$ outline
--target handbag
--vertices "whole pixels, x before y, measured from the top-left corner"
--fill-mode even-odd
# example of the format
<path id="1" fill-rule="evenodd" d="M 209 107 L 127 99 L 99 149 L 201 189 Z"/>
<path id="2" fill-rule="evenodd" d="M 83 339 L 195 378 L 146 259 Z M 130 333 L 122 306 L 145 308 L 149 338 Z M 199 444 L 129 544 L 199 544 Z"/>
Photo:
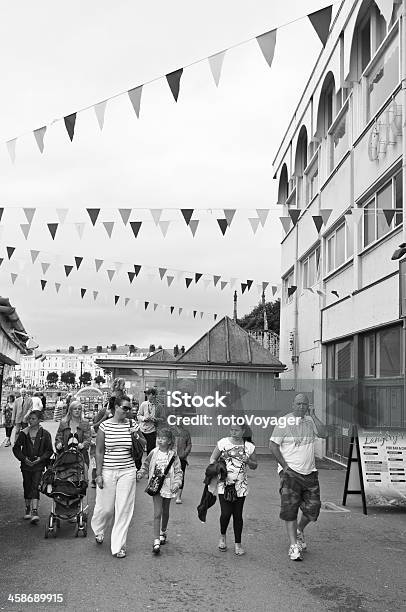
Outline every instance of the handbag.
<path id="1" fill-rule="evenodd" d="M 236 489 L 235 484 L 235 482 L 231 484 L 225 484 L 224 487 L 224 498 L 223 496 L 224 501 L 231 503 L 235 502 L 238 498 Z M 243 463 L 240 467 L 236 480 L 238 479 L 239 475 L 243 469 Z M 245 451 L 245 440 L 244 442 L 244 453 Z"/>
<path id="2" fill-rule="evenodd" d="M 143 453 L 145 449 L 146 443 L 144 436 L 138 432 L 131 432 L 132 444 L 132 454 L 135 464 L 137 470 L 141 469 Z M 133 427 L 133 422 L 130 418 L 130 427 Z M 141 441 L 144 440 L 145 444 Z"/>
<path id="3" fill-rule="evenodd" d="M 158 495 L 162 487 L 172 465 L 175 459 L 175 455 L 173 455 L 165 469 L 163 473 L 154 473 L 149 481 L 145 490 L 146 493 L 152 496 Z"/>

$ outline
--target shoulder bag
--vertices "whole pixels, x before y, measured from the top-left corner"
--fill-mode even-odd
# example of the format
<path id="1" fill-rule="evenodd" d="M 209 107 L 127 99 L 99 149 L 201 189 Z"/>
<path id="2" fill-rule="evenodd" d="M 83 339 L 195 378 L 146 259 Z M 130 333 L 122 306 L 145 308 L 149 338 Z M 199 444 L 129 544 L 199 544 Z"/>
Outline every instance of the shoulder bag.
<path id="1" fill-rule="evenodd" d="M 133 431 L 131 432 L 132 446 L 132 454 L 135 464 L 137 470 L 141 469 L 143 454 L 145 449 L 146 443 L 145 439 L 140 432 Z M 134 421 L 130 419 L 130 428 L 134 427 Z M 142 443 L 142 440 L 144 440 L 145 444 Z"/>
<path id="2" fill-rule="evenodd" d="M 175 453 L 170 460 L 163 473 L 162 474 L 158 473 L 154 473 L 149 481 L 147 486 L 145 490 L 146 493 L 152 496 L 159 494 L 164 482 L 175 459 Z"/>

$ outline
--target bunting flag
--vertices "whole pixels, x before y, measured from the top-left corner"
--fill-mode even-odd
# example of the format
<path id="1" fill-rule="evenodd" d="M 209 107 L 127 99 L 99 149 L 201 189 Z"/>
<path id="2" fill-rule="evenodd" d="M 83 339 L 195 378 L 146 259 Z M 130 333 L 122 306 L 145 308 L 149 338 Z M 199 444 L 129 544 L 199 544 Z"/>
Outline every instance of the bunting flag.
<path id="1" fill-rule="evenodd" d="M 144 302 L 144 306 L 145 312 L 147 310 L 149 303 L 150 302 Z"/>
<path id="2" fill-rule="evenodd" d="M 213 278 L 214 285 L 215 287 L 218 283 L 221 277 L 217 275 L 214 275 Z"/>
<path id="3" fill-rule="evenodd" d="M 233 289 L 237 281 L 237 279 L 235 278 L 231 278 L 230 281 L 230 288 Z"/>
<path id="4" fill-rule="evenodd" d="M 271 288 L 272 292 L 272 293 L 273 298 L 276 294 L 278 290 L 278 286 L 272 286 Z"/>
<path id="5" fill-rule="evenodd" d="M 359 223 L 359 222 L 362 217 L 364 213 L 365 208 L 353 208 L 352 211 L 352 215 L 354 223 Z"/>
<path id="6" fill-rule="evenodd" d="M 2 218 L 4 212 L 4 208 L 0 208 L 0 223 Z"/>
<path id="7" fill-rule="evenodd" d="M 208 286 L 209 286 L 211 281 L 206 279 L 202 282 L 204 283 L 204 287 L 207 291 Z"/>
<path id="8" fill-rule="evenodd" d="M 195 309 L 193 312 L 193 317 L 196 318 L 197 312 Z"/>
<path id="9" fill-rule="evenodd" d="M 291 218 L 289 216 L 287 217 L 279 217 L 280 220 L 284 229 L 285 233 L 288 233 L 290 229 Z"/>
<path id="10" fill-rule="evenodd" d="M 34 208 L 23 208 L 24 213 L 26 217 L 28 223 L 31 225 L 36 209 Z"/>
<path id="11" fill-rule="evenodd" d="M 115 305 L 117 305 L 120 296 L 116 295 L 115 294 L 114 299 Z"/>
<path id="12" fill-rule="evenodd" d="M 30 252 L 33 265 L 34 264 L 39 255 L 40 251 L 34 250 L 31 250 Z"/>
<path id="13" fill-rule="evenodd" d="M 159 221 L 158 226 L 159 226 L 164 237 L 166 237 L 167 232 L 169 227 L 170 221 Z"/>
<path id="14" fill-rule="evenodd" d="M 20 227 L 23 233 L 26 240 L 27 240 L 28 236 L 31 226 L 30 224 L 20 224 Z"/>
<path id="15" fill-rule="evenodd" d="M 178 310 L 178 316 L 180 316 L 182 314 L 183 308 L 179 307 Z"/>
<path id="16" fill-rule="evenodd" d="M 5 258 L 0 258 L 0 267 L 2 263 L 3 263 L 4 259 Z"/>
<path id="17" fill-rule="evenodd" d="M 135 265 L 134 263 L 134 270 L 137 277 L 142 267 L 141 265 Z"/>
<path id="18" fill-rule="evenodd" d="M 160 278 L 162 281 L 167 271 L 167 269 L 165 268 L 158 268 Z"/>
<path id="19" fill-rule="evenodd" d="M 174 306 L 170 306 L 170 313 L 173 314 L 174 310 Z"/>
<path id="20" fill-rule="evenodd" d="M 216 321 L 218 315 L 216 314 L 212 315 L 214 316 L 214 321 Z"/>
<path id="21" fill-rule="evenodd" d="M 201 320 L 203 318 L 204 312 L 201 311 L 200 314 Z"/>
<path id="22" fill-rule="evenodd" d="M 79 223 L 75 223 L 75 227 L 79 237 L 79 239 L 82 239 L 83 237 L 85 225 L 85 223 L 77 222 Z"/>
<path id="23" fill-rule="evenodd" d="M 338 298 L 339 298 L 339 294 L 336 290 L 332 290 L 331 293 L 337 297 Z"/>
<path id="24" fill-rule="evenodd" d="M 139 232 L 142 224 L 142 222 L 137 221 L 135 222 L 130 222 L 130 225 L 133 232 L 135 238 L 137 238 Z"/>
<path id="25" fill-rule="evenodd" d="M 47 128 L 48 127 L 44 126 L 40 128 L 33 131 L 34 135 L 38 147 L 41 153 L 42 154 L 44 150 L 44 138 Z"/>
<path id="26" fill-rule="evenodd" d="M 74 134 L 76 119 L 76 113 L 72 114 L 64 117 L 64 121 L 67 132 L 72 143 Z"/>
<path id="27" fill-rule="evenodd" d="M 256 234 L 260 221 L 260 219 L 258 218 L 250 218 L 248 219 L 250 223 L 254 234 Z"/>
<path id="28" fill-rule="evenodd" d="M 56 293 L 60 293 L 59 292 L 61 286 L 61 283 L 57 282 L 55 282 L 55 287 Z"/>
<path id="29" fill-rule="evenodd" d="M 150 209 L 150 211 L 156 226 L 158 226 L 159 221 L 163 211 L 163 209 Z"/>
<path id="30" fill-rule="evenodd" d="M 222 68 L 223 63 L 225 55 L 225 50 L 218 53 L 209 57 L 208 60 L 210 68 L 216 87 L 218 87 L 220 79 Z"/>
<path id="31" fill-rule="evenodd" d="M 385 217 L 388 226 L 390 226 L 394 217 L 396 211 L 393 209 L 383 209 L 382 211 Z"/>
<path id="32" fill-rule="evenodd" d="M 330 28 L 332 13 L 332 5 L 329 6 L 307 15 L 318 36 L 323 46 L 326 44 Z"/>
<path id="33" fill-rule="evenodd" d="M 11 273 L 11 281 L 14 286 L 16 280 L 18 277 L 18 275 L 14 273 Z"/>
<path id="34" fill-rule="evenodd" d="M 257 214 L 259 219 L 260 219 L 261 226 L 264 227 L 265 224 L 269 213 L 269 209 L 256 209 Z"/>
<path id="35" fill-rule="evenodd" d="M 200 273 L 195 273 L 195 283 L 197 284 L 200 279 L 202 276 L 202 274 Z"/>
<path id="36" fill-rule="evenodd" d="M 127 273 L 129 278 L 130 283 L 131 285 L 135 276 L 135 272 L 128 271 Z"/>
<path id="37" fill-rule="evenodd" d="M 247 280 L 246 283 L 247 283 L 247 287 L 248 291 L 250 290 L 253 283 L 253 280 Z"/>
<path id="38" fill-rule="evenodd" d="M 91 220 L 93 226 L 95 226 L 95 224 L 99 215 L 100 211 L 100 208 L 86 208 L 87 211 Z"/>
<path id="39" fill-rule="evenodd" d="M 98 297 L 98 293 L 100 292 L 97 291 L 93 291 L 93 298 L 95 302 L 97 298 Z"/>
<path id="40" fill-rule="evenodd" d="M 41 262 L 41 267 L 44 275 L 46 274 L 50 266 L 50 263 L 43 262 L 42 264 Z"/>
<path id="41" fill-rule="evenodd" d="M 154 312 L 155 312 L 158 306 L 158 305 L 159 304 L 155 303 L 154 302 L 153 307 Z"/>
<path id="42" fill-rule="evenodd" d="M 217 221 L 223 236 L 224 236 L 228 226 L 227 220 L 225 219 L 217 219 Z"/>
<path id="43" fill-rule="evenodd" d="M 114 227 L 114 222 L 103 222 L 103 225 L 109 237 L 110 238 L 111 238 L 113 229 Z"/>
<path id="44" fill-rule="evenodd" d="M 320 232 L 323 225 L 323 219 L 321 215 L 313 215 L 312 218 L 315 225 L 316 229 L 318 233 Z"/>
<path id="45" fill-rule="evenodd" d="M 189 225 L 190 228 L 193 236 L 194 237 L 199 224 L 199 220 L 190 220 Z"/>
<path id="46" fill-rule="evenodd" d="M 274 56 L 276 42 L 276 37 L 277 31 L 278 30 L 274 29 L 257 37 L 255 37 L 266 61 L 271 68 Z"/>
<path id="47" fill-rule="evenodd" d="M 65 222 L 68 212 L 69 209 L 61 208 L 57 208 L 56 211 L 60 223 L 63 224 Z"/>
<path id="48" fill-rule="evenodd" d="M 167 282 L 169 288 L 170 287 L 174 279 L 174 276 L 168 276 L 168 274 L 166 278 Z"/>
<path id="49" fill-rule="evenodd" d="M 236 212 L 236 209 L 223 209 L 224 214 L 227 222 L 227 225 L 230 227 L 233 220 L 234 216 Z"/>
<path id="50" fill-rule="evenodd" d="M 10 156 L 11 161 L 14 165 L 15 162 L 16 146 L 17 137 L 13 139 L 8 141 L 7 140 L 6 144 L 9 156 Z"/>
<path id="51" fill-rule="evenodd" d="M 58 228 L 58 223 L 48 223 L 47 226 L 53 240 L 55 239 L 56 232 Z"/>
<path id="52" fill-rule="evenodd" d="M 186 223 L 186 225 L 190 225 L 189 224 L 194 211 L 194 209 L 181 209 L 181 212 Z"/>
<path id="53" fill-rule="evenodd" d="M 39 281 L 41 282 L 41 287 L 43 292 L 46 286 L 47 282 L 48 281 L 44 280 Z"/>
<path id="54" fill-rule="evenodd" d="M 166 78 L 174 99 L 176 103 L 179 95 L 180 81 L 183 71 L 183 68 L 174 71 L 170 73 L 166 74 Z"/>
<path id="55" fill-rule="evenodd" d="M 130 216 L 132 211 L 132 209 L 119 209 L 119 212 L 120 214 L 124 225 L 127 225 Z"/>
<path id="56" fill-rule="evenodd" d="M 99 126 L 99 127 L 102 132 L 104 125 L 105 113 L 107 102 L 107 100 L 103 100 L 105 101 L 100 102 L 94 106 L 94 109 Z"/>
<path id="57" fill-rule="evenodd" d="M 126 307 L 130 301 L 130 298 L 126 297 L 125 299 L 124 297 L 124 306 Z"/>
<path id="58" fill-rule="evenodd" d="M 389 24 L 392 16 L 394 0 L 376 0 L 376 3 L 381 14 L 389 26 Z M 399 0 L 397 0 L 397 3 L 400 3 Z"/>
<path id="59" fill-rule="evenodd" d="M 116 271 L 111 269 L 108 269 L 107 272 L 107 274 L 109 278 L 110 282 L 111 282 L 114 276 Z"/>
<path id="60" fill-rule="evenodd" d="M 292 296 L 296 291 L 297 290 L 297 286 L 293 285 L 292 286 L 288 288 L 287 293 L 288 297 Z"/>
<path id="61" fill-rule="evenodd" d="M 315 290 L 318 295 L 320 296 L 324 296 L 327 294 L 324 291 L 317 289 Z"/>
<path id="62" fill-rule="evenodd" d="M 83 257 L 75 256 L 74 259 L 75 259 L 76 269 L 78 270 L 83 260 Z"/>
<path id="63" fill-rule="evenodd" d="M 139 118 L 140 112 L 140 106 L 142 91 L 142 85 L 140 86 L 132 89 L 128 91 L 128 95 L 134 110 L 136 114 L 137 118 Z"/>
<path id="64" fill-rule="evenodd" d="M 97 259 L 95 259 L 95 264 L 96 272 L 98 272 L 103 264 L 103 260 Z"/>
<path id="65" fill-rule="evenodd" d="M 87 289 L 85 288 L 81 288 L 80 290 L 81 294 L 81 298 L 83 299 L 86 293 Z"/>
<path id="66" fill-rule="evenodd" d="M 121 271 L 123 264 L 122 262 L 114 262 L 115 267 L 118 274 Z"/>
<path id="67" fill-rule="evenodd" d="M 244 293 L 247 288 L 247 284 L 245 283 L 241 283 L 241 291 L 243 295 Z"/>
<path id="68" fill-rule="evenodd" d="M 320 216 L 322 217 L 324 225 L 326 225 L 332 212 L 332 209 L 320 209 Z"/>
<path id="69" fill-rule="evenodd" d="M 186 288 L 190 288 L 189 287 L 193 279 L 189 277 L 186 277 L 185 280 L 186 284 Z"/>
<path id="70" fill-rule="evenodd" d="M 262 282 L 262 291 L 265 292 L 269 284 L 269 282 Z"/>
<path id="71" fill-rule="evenodd" d="M 224 290 L 225 286 L 226 287 L 228 283 L 226 281 L 222 281 L 220 282 L 221 290 Z"/>
<path id="72" fill-rule="evenodd" d="M 69 265 L 64 265 L 64 266 L 66 277 L 68 277 L 71 272 L 73 268 L 73 266 Z"/>
<path id="73" fill-rule="evenodd" d="M 289 208 L 288 213 L 292 221 L 294 227 L 296 225 L 301 213 L 301 210 L 299 209 L 290 209 Z"/>
<path id="74" fill-rule="evenodd" d="M 6 247 L 7 255 L 8 255 L 8 259 L 10 260 L 15 250 L 15 247 Z"/>

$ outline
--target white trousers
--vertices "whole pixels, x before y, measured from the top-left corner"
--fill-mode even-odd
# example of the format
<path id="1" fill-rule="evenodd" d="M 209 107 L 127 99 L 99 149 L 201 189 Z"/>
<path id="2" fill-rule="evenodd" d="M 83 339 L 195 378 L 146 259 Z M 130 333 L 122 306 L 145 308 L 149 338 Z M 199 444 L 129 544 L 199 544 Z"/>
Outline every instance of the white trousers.
<path id="1" fill-rule="evenodd" d="M 92 529 L 95 535 L 103 535 L 111 520 L 114 512 L 114 522 L 111 534 L 111 551 L 113 555 L 119 552 L 126 544 L 127 535 L 130 523 L 133 515 L 135 498 L 136 484 L 136 467 L 133 468 L 102 471 L 103 483 L 103 489 L 97 488 L 96 501 L 91 523 Z"/>

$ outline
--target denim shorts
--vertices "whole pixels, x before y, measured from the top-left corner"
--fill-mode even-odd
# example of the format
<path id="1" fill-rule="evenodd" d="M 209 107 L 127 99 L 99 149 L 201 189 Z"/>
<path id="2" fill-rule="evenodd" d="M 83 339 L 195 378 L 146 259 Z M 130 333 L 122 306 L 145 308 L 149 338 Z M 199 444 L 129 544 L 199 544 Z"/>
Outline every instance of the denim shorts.
<path id="1" fill-rule="evenodd" d="M 321 506 L 320 497 L 320 490 L 317 471 L 311 473 L 307 475 L 303 475 L 289 468 L 286 472 L 280 472 L 280 487 L 281 503 L 280 518 L 285 521 L 293 521 L 297 519 L 299 507 L 303 514 L 311 521 L 316 521 L 319 515 Z"/>

